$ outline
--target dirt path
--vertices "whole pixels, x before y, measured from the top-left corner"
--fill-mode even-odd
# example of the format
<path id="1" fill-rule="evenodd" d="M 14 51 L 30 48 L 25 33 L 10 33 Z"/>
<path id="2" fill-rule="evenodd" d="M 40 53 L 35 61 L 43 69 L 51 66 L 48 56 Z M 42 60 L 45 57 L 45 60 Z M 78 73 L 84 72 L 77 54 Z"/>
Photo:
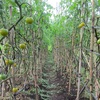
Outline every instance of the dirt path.
<path id="1" fill-rule="evenodd" d="M 77 89 L 77 85 L 72 83 L 71 86 L 71 91 L 69 95 L 68 88 L 69 80 L 67 75 L 60 75 L 60 71 L 57 69 L 56 68 L 54 63 L 53 60 L 50 59 L 53 59 L 52 56 L 49 56 L 47 59 L 46 63 L 44 68 L 46 68 L 45 71 L 46 69 L 47 78 L 49 81 L 50 88 L 47 90 L 52 93 L 51 94 L 49 98 L 46 100 L 75 100 L 76 99 Z M 89 99 L 83 98 L 79 99 L 82 100 L 87 100 Z"/>
<path id="2" fill-rule="evenodd" d="M 48 57 L 48 58 L 46 62 L 48 64 L 45 67 L 47 66 L 46 72 L 49 73 L 47 75 L 49 80 L 49 84 L 50 84 L 51 88 L 48 90 L 52 92 L 52 95 L 50 96 L 49 100 L 75 100 L 75 97 L 71 96 L 72 98 L 71 99 L 68 99 L 68 94 L 67 93 L 68 93 L 68 88 L 66 88 L 66 85 L 69 85 L 67 84 L 68 82 L 67 78 L 65 78 L 64 76 L 62 76 L 59 74 L 60 73 L 59 71 L 56 71 L 56 68 L 54 64 L 53 61 L 50 61 L 51 59 L 54 59 L 52 57 Z M 76 91 L 71 91 L 76 93 Z M 72 99 L 73 97 L 74 99 Z"/>
<path id="3" fill-rule="evenodd" d="M 52 56 L 49 56 L 47 59 L 45 69 L 46 67 L 47 76 L 49 80 L 49 85 L 51 86 L 48 91 L 51 91 L 52 93 L 48 100 L 75 100 L 76 99 L 77 89 L 76 84 L 73 84 L 72 82 L 71 87 L 71 91 L 69 95 L 68 91 L 68 80 L 69 82 L 68 77 L 67 75 L 64 76 L 60 75 L 60 71 L 58 71 L 60 70 L 56 71 L 56 68 L 52 60 L 50 59 L 53 59 Z M 79 99 L 82 100 L 88 100 L 90 99 L 84 98 Z"/>

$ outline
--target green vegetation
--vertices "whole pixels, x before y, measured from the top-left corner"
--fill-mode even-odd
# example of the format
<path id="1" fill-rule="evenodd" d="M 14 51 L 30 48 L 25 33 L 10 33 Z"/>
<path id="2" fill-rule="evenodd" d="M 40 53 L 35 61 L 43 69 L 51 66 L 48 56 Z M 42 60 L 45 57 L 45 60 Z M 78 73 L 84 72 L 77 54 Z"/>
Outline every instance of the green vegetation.
<path id="1" fill-rule="evenodd" d="M 11 100 L 15 100 L 19 98 L 21 100 L 27 99 L 28 100 L 34 99 L 35 100 L 57 100 L 61 98 L 61 100 L 65 100 L 69 99 L 74 100 L 80 100 L 84 97 L 87 100 L 93 100 L 93 98 L 98 98 L 100 94 L 99 92 L 100 90 L 100 42 L 100 0 L 85 0 L 60 0 L 59 7 L 55 10 L 57 14 L 53 14 L 53 7 L 46 2 L 46 0 L 0 0 L 0 65 L 0 86 L 1 90 L 0 91 L 0 99 L 5 100 L 7 96 Z"/>

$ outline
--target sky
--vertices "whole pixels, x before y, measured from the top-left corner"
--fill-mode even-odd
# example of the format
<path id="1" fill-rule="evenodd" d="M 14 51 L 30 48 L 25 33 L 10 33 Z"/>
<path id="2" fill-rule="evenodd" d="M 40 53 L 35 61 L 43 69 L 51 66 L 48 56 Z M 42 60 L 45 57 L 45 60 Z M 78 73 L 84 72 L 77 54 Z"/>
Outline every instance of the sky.
<path id="1" fill-rule="evenodd" d="M 60 1 L 61 0 L 48 0 L 49 5 L 50 3 L 55 9 L 56 7 Z"/>
<path id="2" fill-rule="evenodd" d="M 58 7 L 61 0 L 47 0 L 48 3 L 53 6 L 54 10 L 53 8 L 53 14 L 58 14 L 57 10 L 54 8 L 60 8 Z M 53 16 L 52 15 L 52 17 L 53 17 Z"/>

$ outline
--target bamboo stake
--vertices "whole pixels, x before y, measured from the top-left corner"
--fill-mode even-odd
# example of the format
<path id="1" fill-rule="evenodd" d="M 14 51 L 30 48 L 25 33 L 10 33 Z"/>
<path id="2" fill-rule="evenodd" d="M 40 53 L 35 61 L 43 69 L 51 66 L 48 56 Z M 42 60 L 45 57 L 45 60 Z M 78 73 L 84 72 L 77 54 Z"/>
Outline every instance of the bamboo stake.
<path id="1" fill-rule="evenodd" d="M 93 90 L 93 53 L 94 52 L 90 52 L 90 91 L 92 94 Z M 91 38 L 90 43 L 91 41 L 90 46 L 90 50 L 94 51 L 92 50 L 94 50 L 94 28 L 92 27 Z M 92 6 L 92 26 L 95 26 L 94 25 L 95 18 L 94 7 L 94 0 L 91 0 Z M 90 100 L 93 100 L 93 98 L 91 94 L 90 95 Z"/>
<path id="2" fill-rule="evenodd" d="M 10 41 L 12 45 L 14 41 L 13 38 L 14 40 L 13 34 L 14 36 L 13 32 L 14 34 L 14 29 L 12 28 L 10 32 Z M 15 70 L 15 68 L 13 66 L 11 72 L 12 70 L 11 74 L 12 72 L 12 76 L 14 76 Z M 10 18 L 12 18 L 12 6 L 10 6 Z M 15 85 L 14 78 L 10 79 L 12 80 L 12 86 L 15 87 Z"/>
<path id="3" fill-rule="evenodd" d="M 77 84 L 78 87 L 77 92 L 77 96 L 76 100 L 79 100 L 80 89 L 80 85 L 81 73 L 82 59 L 82 41 L 84 29 L 83 26 L 80 30 L 80 44 L 78 45 L 80 45 L 79 58 L 79 66 L 78 79 L 78 86 Z M 82 5 L 81 12 L 81 16 L 83 16 L 84 12 L 83 6 L 84 0 L 82 0 L 81 5 Z M 83 19 L 81 17 L 81 22 L 83 22 Z"/>

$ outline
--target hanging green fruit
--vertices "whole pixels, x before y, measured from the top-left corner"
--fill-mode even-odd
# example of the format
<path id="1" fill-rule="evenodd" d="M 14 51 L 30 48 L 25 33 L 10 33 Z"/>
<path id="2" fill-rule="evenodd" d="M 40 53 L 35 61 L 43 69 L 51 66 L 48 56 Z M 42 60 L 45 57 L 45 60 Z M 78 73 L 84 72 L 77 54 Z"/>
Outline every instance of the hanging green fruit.
<path id="1" fill-rule="evenodd" d="M 28 24 L 32 24 L 33 22 L 33 18 L 31 17 L 27 17 L 26 20 L 27 25 Z"/>
<path id="2" fill-rule="evenodd" d="M 3 28 L 1 29 L 0 30 L 0 35 L 1 35 L 5 37 L 8 35 L 8 30 Z"/>

